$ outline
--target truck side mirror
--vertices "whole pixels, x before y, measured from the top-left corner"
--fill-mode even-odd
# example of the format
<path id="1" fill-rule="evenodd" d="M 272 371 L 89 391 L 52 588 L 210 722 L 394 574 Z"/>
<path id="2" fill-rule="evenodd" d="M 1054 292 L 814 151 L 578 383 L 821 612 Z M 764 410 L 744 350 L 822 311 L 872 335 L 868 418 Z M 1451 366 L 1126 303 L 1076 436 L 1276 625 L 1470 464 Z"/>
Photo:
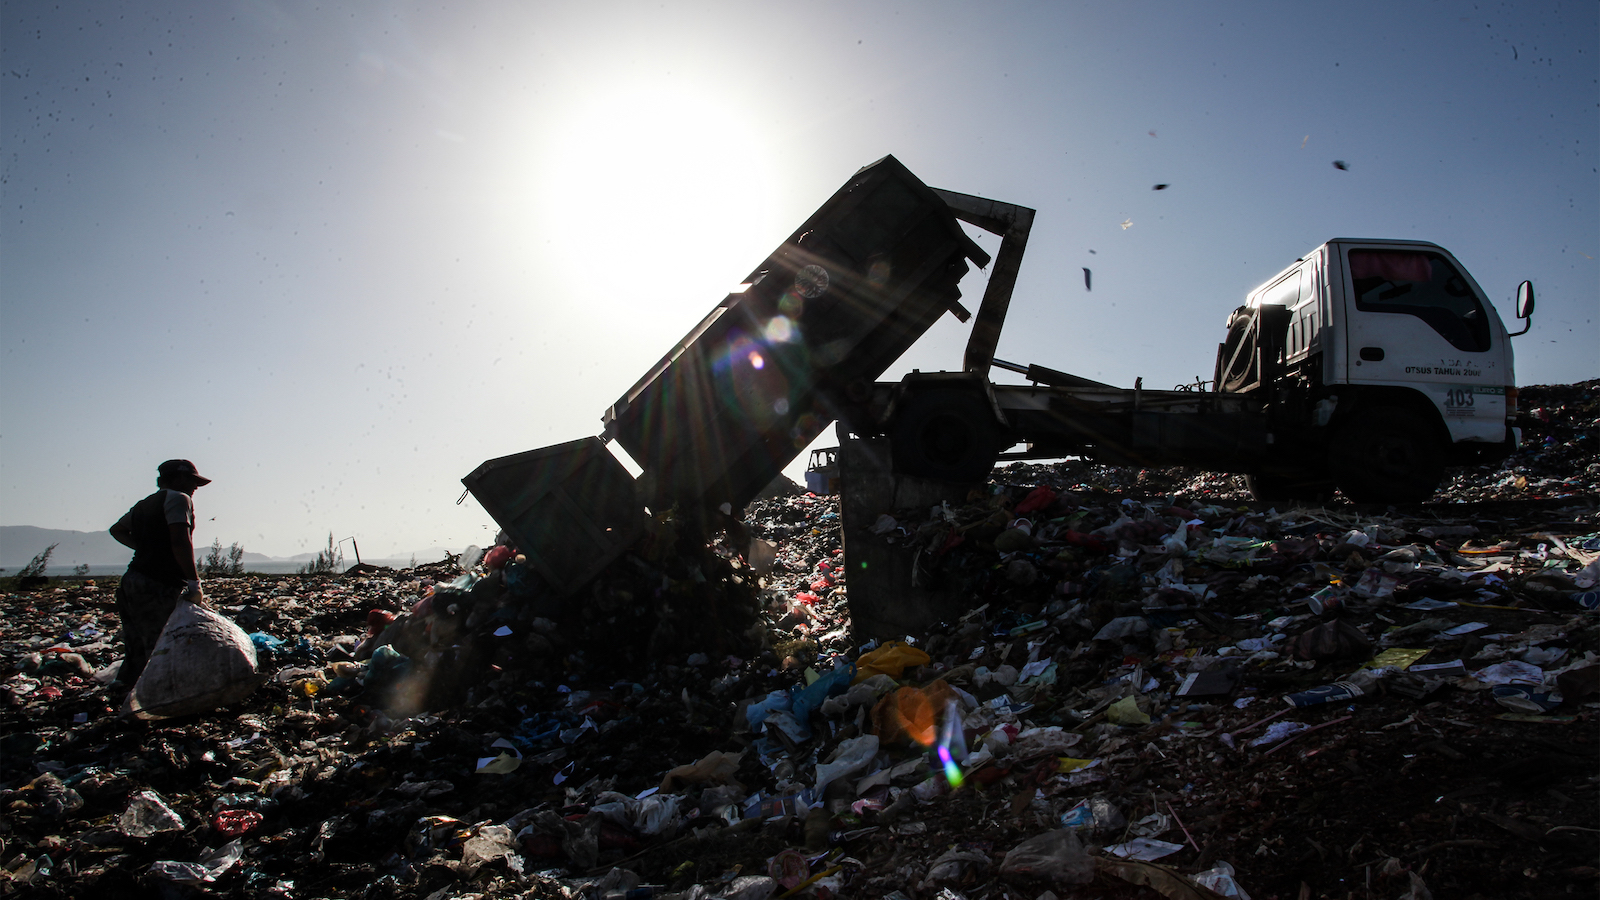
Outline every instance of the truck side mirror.
<path id="1" fill-rule="evenodd" d="M 1535 304 L 1535 297 L 1533 288 L 1530 281 L 1525 280 L 1517 288 L 1516 313 L 1517 317 L 1527 320 L 1524 327 L 1520 332 L 1508 333 L 1507 337 L 1512 337 L 1527 333 L 1531 327 L 1531 317 Z"/>
<path id="2" fill-rule="evenodd" d="M 1516 314 L 1518 318 L 1526 318 L 1530 317 L 1535 307 L 1535 295 L 1531 282 L 1525 280 L 1519 286 L 1517 291 Z"/>

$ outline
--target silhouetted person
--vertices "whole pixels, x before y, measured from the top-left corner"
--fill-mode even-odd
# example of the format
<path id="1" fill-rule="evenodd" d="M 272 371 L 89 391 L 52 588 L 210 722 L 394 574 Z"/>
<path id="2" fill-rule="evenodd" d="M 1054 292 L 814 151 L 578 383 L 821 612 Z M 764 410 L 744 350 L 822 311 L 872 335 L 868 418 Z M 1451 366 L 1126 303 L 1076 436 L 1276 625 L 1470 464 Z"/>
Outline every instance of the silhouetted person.
<path id="1" fill-rule="evenodd" d="M 157 491 L 138 502 L 109 531 L 118 542 L 134 549 L 134 556 L 115 593 L 126 654 L 115 683 L 130 689 L 141 674 L 166 623 L 180 599 L 205 606 L 197 571 L 192 537 L 195 521 L 192 494 L 211 480 L 200 475 L 192 461 L 175 459 L 161 463 L 158 468 Z"/>

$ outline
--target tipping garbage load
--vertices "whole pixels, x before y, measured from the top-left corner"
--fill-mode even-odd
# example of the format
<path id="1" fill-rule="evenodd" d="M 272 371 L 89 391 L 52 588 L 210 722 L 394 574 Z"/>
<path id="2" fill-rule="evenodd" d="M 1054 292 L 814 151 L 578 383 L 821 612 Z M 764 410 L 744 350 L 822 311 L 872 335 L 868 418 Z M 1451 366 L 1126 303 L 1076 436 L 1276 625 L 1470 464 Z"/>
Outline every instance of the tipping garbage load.
<path id="1" fill-rule="evenodd" d="M 491 516 L 514 537 L 554 587 L 566 593 L 579 587 L 625 549 L 645 506 L 657 511 L 676 506 L 684 516 L 713 525 L 757 496 L 791 460 L 840 415 L 841 407 L 868 394 L 875 380 L 947 310 L 966 320 L 958 285 L 970 262 L 986 266 L 990 256 L 964 233 L 944 200 L 891 155 L 859 171 L 659 360 L 604 414 L 604 440 L 615 440 L 643 470 L 636 487 L 619 465 L 610 470 L 598 440 L 580 441 L 487 462 L 462 480 Z M 603 523 L 586 521 L 589 507 L 604 508 Z M 590 502 L 591 486 L 602 503 Z"/>

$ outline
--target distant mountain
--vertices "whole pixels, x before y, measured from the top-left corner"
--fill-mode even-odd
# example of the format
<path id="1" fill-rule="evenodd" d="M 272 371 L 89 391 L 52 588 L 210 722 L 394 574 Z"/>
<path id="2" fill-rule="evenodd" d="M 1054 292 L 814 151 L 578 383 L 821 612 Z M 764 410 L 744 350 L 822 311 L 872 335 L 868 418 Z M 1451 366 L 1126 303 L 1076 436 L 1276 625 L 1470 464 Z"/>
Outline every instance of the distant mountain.
<path id="1" fill-rule="evenodd" d="M 34 556 L 53 544 L 58 544 L 50 560 L 52 568 L 85 564 L 98 566 L 125 565 L 132 557 L 132 550 L 118 543 L 106 531 L 92 532 L 41 528 L 32 526 L 0 526 L 0 568 L 14 570 L 28 564 Z"/>
<path id="2" fill-rule="evenodd" d="M 84 564 L 97 567 L 126 566 L 132 556 L 132 550 L 115 541 L 107 532 L 85 532 L 14 525 L 0 527 L 0 567 L 11 572 L 28 564 L 34 556 L 52 544 L 58 544 L 50 560 L 52 572 Z M 248 566 L 253 563 L 304 563 L 316 559 L 316 553 L 302 553 L 287 557 L 274 557 L 246 550 L 240 560 Z M 450 551 L 440 547 L 432 547 L 410 554 L 397 554 L 389 560 L 404 560 L 413 555 L 419 564 L 440 561 L 447 553 L 460 552 L 460 548 Z M 209 549 L 209 545 L 195 547 L 197 555 L 203 558 Z M 353 554 L 346 553 L 346 563 L 354 564 Z"/>

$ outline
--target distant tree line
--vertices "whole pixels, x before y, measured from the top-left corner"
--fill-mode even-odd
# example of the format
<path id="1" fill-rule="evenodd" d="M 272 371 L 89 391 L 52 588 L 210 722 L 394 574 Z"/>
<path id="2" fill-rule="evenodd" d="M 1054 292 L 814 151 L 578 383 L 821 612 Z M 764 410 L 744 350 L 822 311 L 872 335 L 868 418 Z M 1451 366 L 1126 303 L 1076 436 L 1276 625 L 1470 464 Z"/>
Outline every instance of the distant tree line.
<path id="1" fill-rule="evenodd" d="M 233 543 L 225 552 L 218 539 L 214 540 L 205 557 L 196 560 L 200 576 L 205 577 L 239 576 L 244 574 L 242 559 L 244 551 L 239 543 Z"/>
<path id="2" fill-rule="evenodd" d="M 309 575 L 334 574 L 342 570 L 344 559 L 341 548 L 335 543 L 331 531 L 328 536 L 328 544 L 326 548 L 320 551 L 310 563 L 298 569 L 298 574 Z"/>

